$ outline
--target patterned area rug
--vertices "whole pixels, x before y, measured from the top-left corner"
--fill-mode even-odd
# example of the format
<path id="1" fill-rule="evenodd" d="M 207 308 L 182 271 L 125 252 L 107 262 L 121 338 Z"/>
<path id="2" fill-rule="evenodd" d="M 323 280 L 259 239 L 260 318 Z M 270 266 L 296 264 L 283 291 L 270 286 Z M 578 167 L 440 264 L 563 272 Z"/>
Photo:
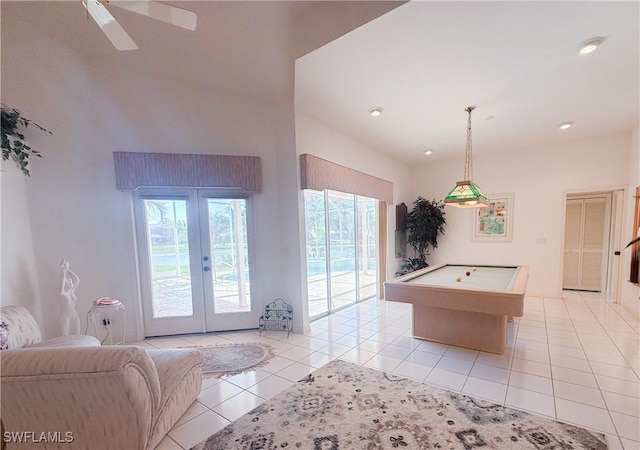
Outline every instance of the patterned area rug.
<path id="1" fill-rule="evenodd" d="M 219 378 L 226 375 L 235 375 L 265 365 L 274 355 L 272 347 L 266 344 L 256 343 L 245 343 L 241 344 L 232 344 L 188 347 L 199 349 L 203 356 L 203 360 L 202 369 L 204 378 Z"/>
<path id="2" fill-rule="evenodd" d="M 477 399 L 343 361 L 337 360 L 319 369 L 194 447 L 192 450 L 270 449 L 290 448 L 308 450 L 439 449 L 460 449 L 469 450 L 479 447 L 491 449 L 606 449 L 605 436 L 581 428 Z"/>

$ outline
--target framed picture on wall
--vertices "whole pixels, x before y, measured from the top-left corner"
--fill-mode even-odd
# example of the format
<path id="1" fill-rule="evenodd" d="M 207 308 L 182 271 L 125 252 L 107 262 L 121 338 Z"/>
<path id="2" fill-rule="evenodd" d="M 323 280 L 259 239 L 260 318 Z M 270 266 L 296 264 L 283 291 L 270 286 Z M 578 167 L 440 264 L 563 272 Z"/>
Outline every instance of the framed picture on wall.
<path id="1" fill-rule="evenodd" d="M 472 238 L 473 241 L 487 241 L 491 242 L 508 241 L 512 240 L 513 221 L 514 193 L 504 193 L 487 195 L 490 201 L 489 206 L 473 209 Z"/>

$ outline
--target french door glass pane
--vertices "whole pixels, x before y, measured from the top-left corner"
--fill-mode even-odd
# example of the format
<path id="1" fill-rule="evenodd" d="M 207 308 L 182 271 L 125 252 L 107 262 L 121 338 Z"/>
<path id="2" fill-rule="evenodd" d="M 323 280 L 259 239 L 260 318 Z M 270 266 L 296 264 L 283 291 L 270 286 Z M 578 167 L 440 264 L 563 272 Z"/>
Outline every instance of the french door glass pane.
<path id="1" fill-rule="evenodd" d="M 149 247 L 149 265 L 151 273 L 153 316 L 157 318 L 166 317 L 191 316 L 193 311 L 187 225 L 186 200 L 144 199 L 144 206 Z"/>
<path id="2" fill-rule="evenodd" d="M 377 293 L 377 280 L 376 276 L 377 272 L 376 222 L 377 212 L 377 203 L 374 199 L 363 197 L 357 197 L 357 205 L 358 223 L 357 232 L 358 236 L 357 240 L 358 244 L 358 262 L 359 300 L 361 300 L 375 296 Z"/>
<path id="3" fill-rule="evenodd" d="M 207 198 L 210 238 L 210 253 L 214 298 L 214 310 L 216 314 L 220 314 L 247 311 L 251 310 L 249 275 L 246 215 L 246 201 L 242 199 L 231 199 Z"/>
<path id="4" fill-rule="evenodd" d="M 331 309 L 336 309 L 353 303 L 357 300 L 355 261 L 356 242 L 355 229 L 355 208 L 353 195 L 334 192 L 329 192 L 327 198 L 329 231 L 328 236 L 330 248 L 329 252 L 330 258 L 331 284 Z"/>
<path id="5" fill-rule="evenodd" d="M 320 192 L 305 190 L 304 195 L 306 234 L 307 287 L 308 291 L 309 314 L 310 318 L 326 313 L 328 309 L 327 286 L 326 234 L 325 199 L 324 193 Z"/>

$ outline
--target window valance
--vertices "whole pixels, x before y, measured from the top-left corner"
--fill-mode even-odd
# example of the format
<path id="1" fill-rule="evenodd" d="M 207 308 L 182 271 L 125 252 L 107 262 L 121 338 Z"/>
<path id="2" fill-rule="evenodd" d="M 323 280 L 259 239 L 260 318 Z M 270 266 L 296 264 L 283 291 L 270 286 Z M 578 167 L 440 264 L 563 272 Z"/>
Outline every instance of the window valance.
<path id="1" fill-rule="evenodd" d="M 388 204 L 393 204 L 393 183 L 389 181 L 331 162 L 309 154 L 300 154 L 301 188 L 321 191 L 327 189 L 378 199 L 384 201 Z"/>
<path id="2" fill-rule="evenodd" d="M 262 186 L 261 167 L 261 158 L 253 156 L 239 156 L 217 155 L 128 152 L 127 152 L 114 152 L 114 158 L 116 181 L 116 188 L 123 190 L 133 190 L 141 186 L 152 187 L 181 186 L 186 187 L 226 187 L 241 188 L 247 191 L 260 191 Z"/>

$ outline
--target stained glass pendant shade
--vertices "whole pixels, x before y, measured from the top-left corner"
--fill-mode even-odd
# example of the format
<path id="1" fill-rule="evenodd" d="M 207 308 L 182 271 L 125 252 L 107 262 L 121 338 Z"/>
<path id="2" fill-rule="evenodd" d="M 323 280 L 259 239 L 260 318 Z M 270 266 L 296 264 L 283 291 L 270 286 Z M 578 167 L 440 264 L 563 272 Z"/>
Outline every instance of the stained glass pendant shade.
<path id="1" fill-rule="evenodd" d="M 482 191 L 480 187 L 471 180 L 473 173 L 472 142 L 471 127 L 471 113 L 475 108 L 475 106 L 470 106 L 465 109 L 468 113 L 467 136 L 465 156 L 465 165 L 464 180 L 456 182 L 456 185 L 450 190 L 443 202 L 447 205 L 460 208 L 475 208 L 489 206 L 489 200 Z"/>

